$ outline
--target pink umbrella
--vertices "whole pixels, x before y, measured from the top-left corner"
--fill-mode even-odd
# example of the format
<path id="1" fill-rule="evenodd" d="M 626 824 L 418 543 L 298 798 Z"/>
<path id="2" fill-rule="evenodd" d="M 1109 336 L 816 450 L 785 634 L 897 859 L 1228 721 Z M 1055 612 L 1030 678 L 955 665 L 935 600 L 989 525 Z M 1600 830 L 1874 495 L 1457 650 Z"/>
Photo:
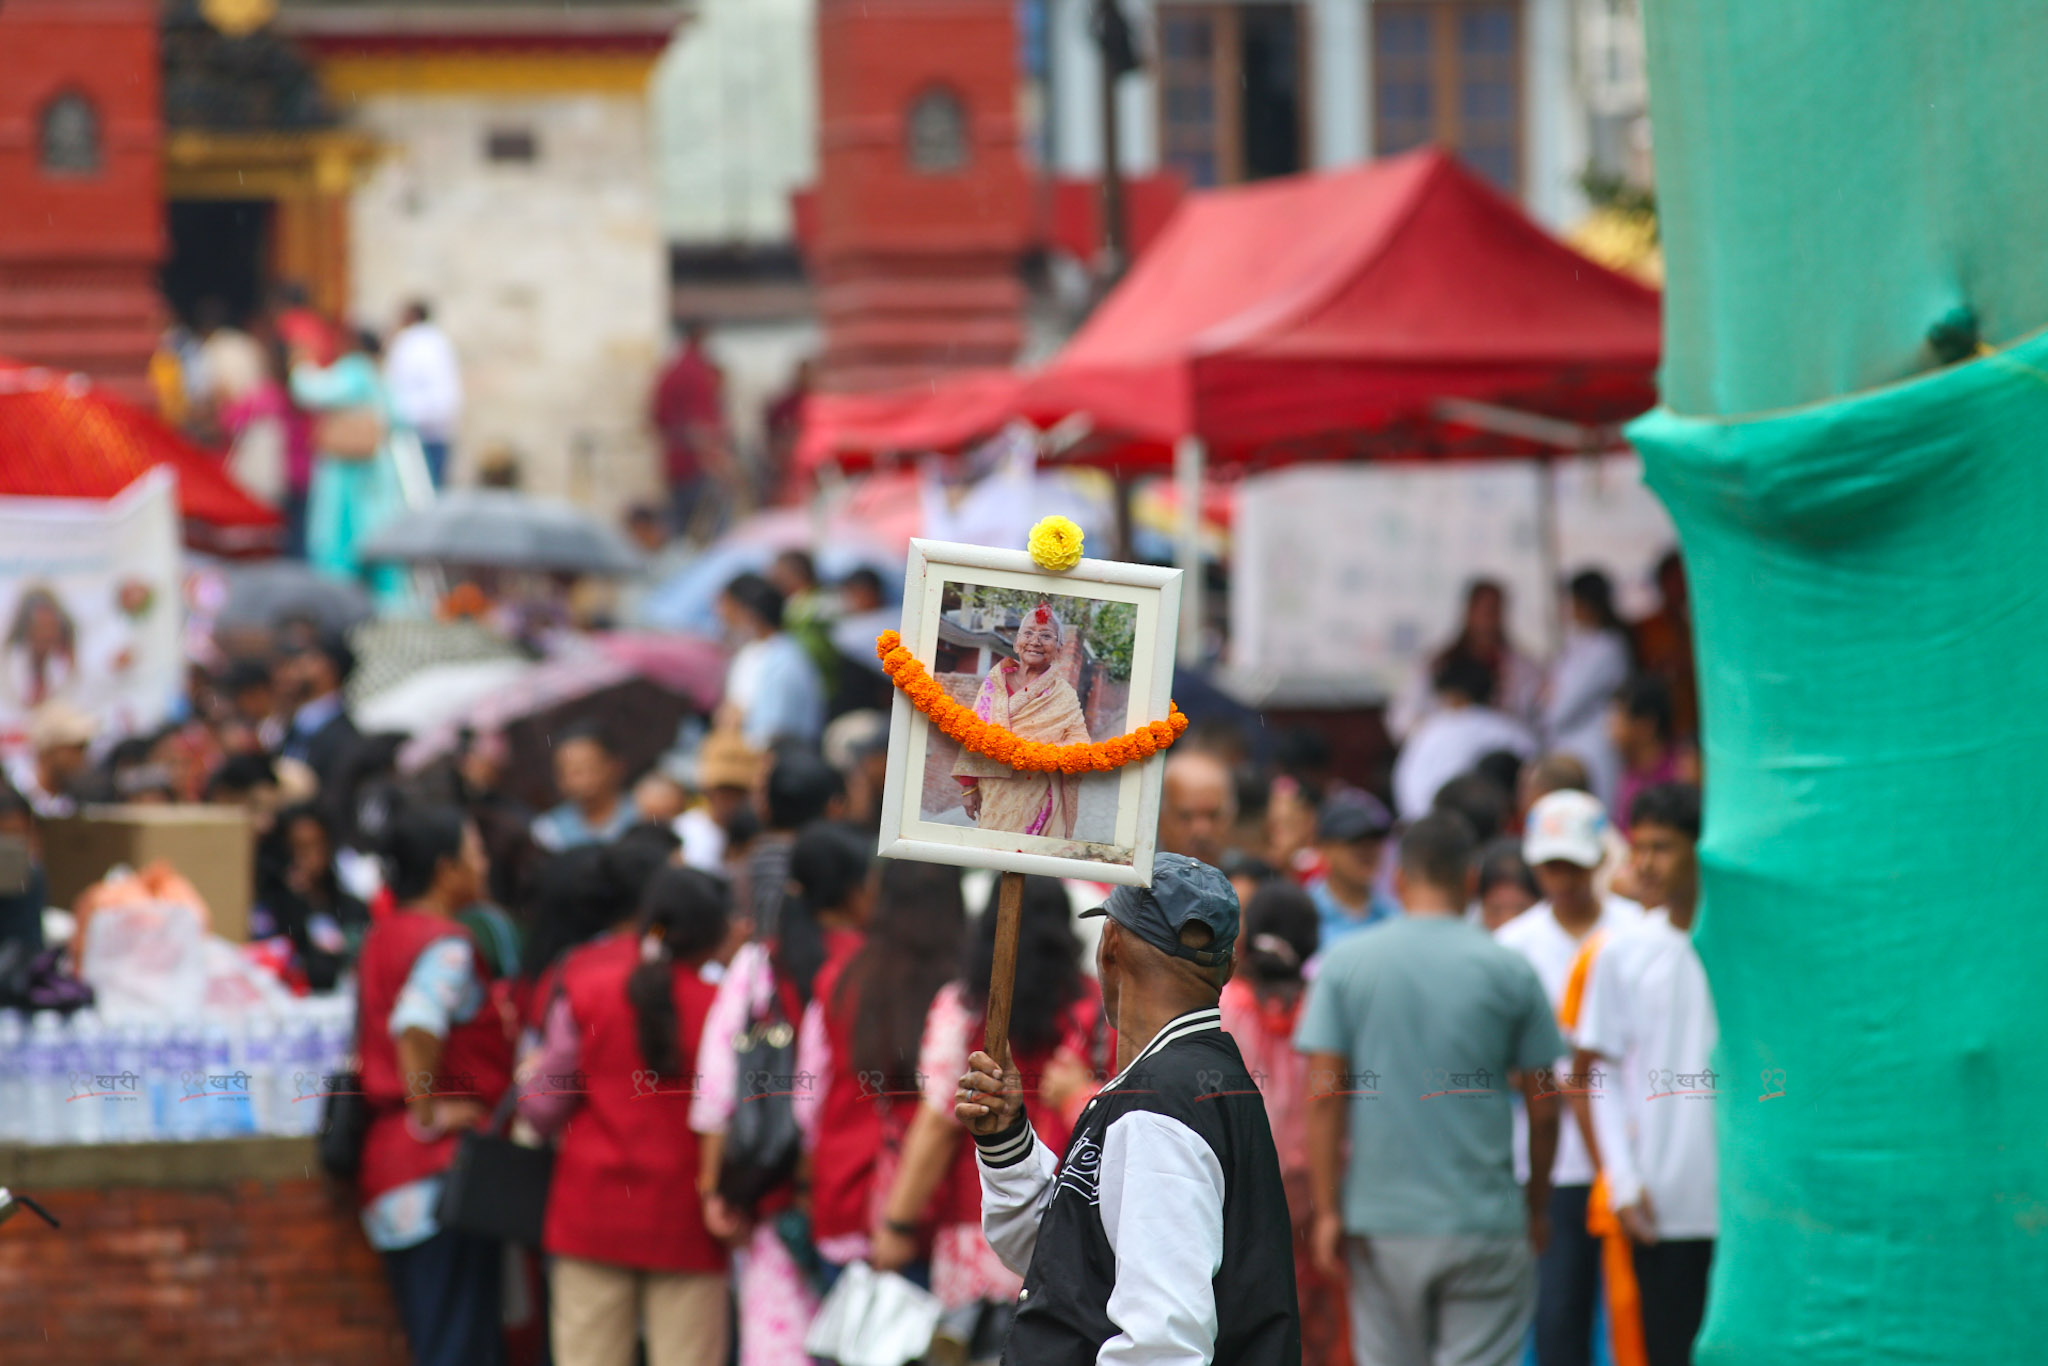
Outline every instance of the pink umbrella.
<path id="1" fill-rule="evenodd" d="M 832 523 L 834 534 L 860 537 L 884 545 L 900 554 L 907 552 L 910 539 L 924 533 L 924 507 L 919 475 L 911 470 L 878 473 L 858 482 L 851 498 Z"/>
<path id="2" fill-rule="evenodd" d="M 823 522 L 822 541 L 854 551 L 880 552 L 884 558 L 902 557 L 912 537 L 923 534 L 924 512 L 919 473 L 901 470 L 876 473 L 853 481 L 847 501 Z M 768 546 L 775 549 L 810 548 L 821 539 L 821 531 L 811 510 L 801 507 L 778 507 L 759 512 L 739 523 L 724 538 L 727 543 Z"/>
<path id="3" fill-rule="evenodd" d="M 408 742 L 400 754 L 401 769 L 413 773 L 456 751 L 464 730 L 504 736 L 510 751 L 508 786 L 528 804 L 545 805 L 553 802 L 551 760 L 554 737 L 573 724 L 596 723 L 604 728 L 629 772 L 644 770 L 672 746 L 683 717 L 714 707 L 723 681 L 723 659 L 715 647 L 698 639 L 629 637 L 625 646 L 601 639 L 593 646 L 545 661 L 449 720 L 431 726 Z"/>
<path id="4" fill-rule="evenodd" d="M 722 646 L 704 638 L 684 634 L 620 633 L 600 637 L 596 643 L 601 654 L 645 678 L 689 698 L 700 711 L 713 712 L 721 699 L 729 657 Z"/>

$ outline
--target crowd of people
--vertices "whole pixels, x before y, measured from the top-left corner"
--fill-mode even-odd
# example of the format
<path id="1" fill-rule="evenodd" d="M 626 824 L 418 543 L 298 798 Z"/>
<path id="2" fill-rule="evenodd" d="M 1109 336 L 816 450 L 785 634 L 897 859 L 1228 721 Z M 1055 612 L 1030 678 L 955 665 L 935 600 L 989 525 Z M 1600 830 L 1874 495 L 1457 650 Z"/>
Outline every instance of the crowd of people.
<path id="1" fill-rule="evenodd" d="M 410 301 L 388 332 L 341 323 L 311 307 L 304 288 L 288 281 L 279 283 L 264 307 L 241 316 L 218 297 L 200 300 L 189 327 L 180 322 L 164 335 L 150 369 L 159 412 L 204 446 L 224 452 L 228 470 L 244 488 L 282 513 L 289 550 L 327 572 L 353 578 L 364 574 L 360 545 L 408 501 L 401 462 L 412 448 L 393 444 L 400 431 L 416 440 L 422 478 L 435 489 L 445 485 L 465 401 L 457 351 L 425 300 Z"/>
<path id="2" fill-rule="evenodd" d="M 354 991 L 369 1124 L 356 1179 L 366 1239 L 385 1257 L 416 1361 L 627 1362 L 797 1364 L 820 1300 L 853 1263 L 899 1273 L 937 1296 L 944 1312 L 931 1360 L 989 1360 L 1002 1350 L 1035 1264 L 1015 1221 L 1034 1157 L 1009 1176 L 959 1102 L 983 1034 L 996 936 L 982 887 L 950 867 L 876 860 L 888 723 L 835 634 L 872 616 L 876 584 L 821 585 L 804 555 L 730 582 L 719 603 L 733 653 L 724 706 L 674 755 L 631 773 L 600 716 L 551 737 L 556 804 L 535 812 L 511 794 L 502 738 L 478 734 L 422 773 L 398 773 L 399 736 L 360 734 L 344 699 L 355 659 L 344 639 L 287 623 L 277 653 L 196 680 L 187 717 L 94 759 L 90 719 L 54 706 L 38 715 L 34 760 L 0 796 L 0 819 L 26 827 L 91 800 L 216 802 L 246 808 L 258 835 L 252 934 L 300 989 Z M 1702 1313 L 1714 1228 L 1712 1005 L 1690 943 L 1700 819 L 1688 717 L 1647 629 L 1625 633 L 1583 577 L 1585 663 L 1535 678 L 1505 640 L 1500 590 L 1480 584 L 1396 764 L 1395 807 L 1338 774 L 1313 733 L 1286 731 L 1262 760 L 1241 726 L 1197 723 L 1165 763 L 1158 849 L 1228 881 L 1230 943 L 1203 980 L 1264 1110 L 1278 1169 L 1268 1211 L 1283 1219 L 1302 1359 L 1314 1363 L 1509 1362 L 1683 1363 Z M 1035 1153 L 1063 1155 L 1123 1063 L 1148 930 L 1128 906 L 1099 937 L 1075 911 L 1115 900 L 1104 887 L 1028 879 L 1010 1041 Z M 500 1245 L 440 1223 L 440 1196 L 460 1132 L 505 1125 L 555 1154 L 545 1220 L 511 1287 Z M 1609 687 L 1598 727 L 1556 690 L 1583 674 Z M 503 1322 L 513 1302 L 542 1306 L 523 1329 Z M 33 935 L 34 917 L 7 915 L 0 934 Z"/>
<path id="3" fill-rule="evenodd" d="M 1391 780 L 1397 813 L 1405 820 L 1426 813 L 1444 784 L 1497 753 L 1519 762 L 1539 753 L 1575 756 L 1586 768 L 1594 795 L 1625 814 L 1631 795 L 1654 782 L 1698 778 L 1697 741 L 1698 720 L 1690 614 L 1682 564 L 1674 550 L 1655 569 L 1661 600 L 1658 611 L 1631 625 L 1617 611 L 1613 583 L 1602 570 L 1581 571 L 1565 586 L 1563 642 L 1548 670 L 1539 668 L 1509 636 L 1507 590 L 1495 580 L 1476 580 L 1467 590 L 1464 618 L 1455 637 L 1433 654 L 1387 710 L 1387 730 L 1401 748 Z"/>
<path id="4" fill-rule="evenodd" d="M 202 448 L 216 453 L 239 486 L 279 512 L 284 525 L 283 551 L 331 574 L 395 592 L 396 579 L 363 562 L 359 547 L 397 512 L 453 482 L 466 404 L 463 357 L 427 299 L 410 299 L 386 325 L 342 318 L 314 307 L 302 283 L 280 279 L 255 307 L 238 308 L 219 296 L 203 297 L 163 332 L 151 359 L 149 379 L 158 414 Z M 815 366 L 806 358 L 760 409 L 758 437 L 742 432 L 732 420 L 726 374 L 709 346 L 709 329 L 701 319 L 676 319 L 673 344 L 654 379 L 641 418 L 657 449 L 648 484 L 662 491 L 661 499 L 632 505 L 626 532 L 647 553 L 650 580 L 661 581 L 683 550 L 707 544 L 739 518 L 782 499 Z M 479 487 L 517 489 L 525 482 L 520 451 L 491 442 L 466 458 L 465 479 Z"/>

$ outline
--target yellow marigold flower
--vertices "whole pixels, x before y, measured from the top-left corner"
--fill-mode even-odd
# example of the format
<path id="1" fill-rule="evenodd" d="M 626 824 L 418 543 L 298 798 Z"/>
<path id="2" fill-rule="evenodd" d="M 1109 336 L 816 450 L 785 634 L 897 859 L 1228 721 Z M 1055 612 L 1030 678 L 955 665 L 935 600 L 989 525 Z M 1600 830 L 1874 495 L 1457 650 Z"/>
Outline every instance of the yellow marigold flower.
<path id="1" fill-rule="evenodd" d="M 1040 520 L 1032 529 L 1029 536 L 1028 548 L 1036 564 L 1047 571 L 1063 571 L 1073 569 L 1083 557 L 1083 533 L 1081 528 L 1070 519 L 1055 515 Z"/>

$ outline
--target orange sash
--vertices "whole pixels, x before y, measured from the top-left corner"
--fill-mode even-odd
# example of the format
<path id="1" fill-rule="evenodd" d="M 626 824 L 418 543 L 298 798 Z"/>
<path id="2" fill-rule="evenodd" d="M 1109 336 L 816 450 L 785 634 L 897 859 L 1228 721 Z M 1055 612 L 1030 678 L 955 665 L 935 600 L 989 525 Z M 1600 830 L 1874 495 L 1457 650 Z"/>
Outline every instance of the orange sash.
<path id="1" fill-rule="evenodd" d="M 1587 1232 L 1601 1239 L 1611 1352 L 1615 1366 L 1647 1366 L 1638 1287 L 1634 1276 L 1631 1243 L 1610 1206 L 1603 1173 L 1596 1176 L 1588 1201 Z M 1572 968 L 1558 1017 L 1566 1032 L 1574 1029 L 1582 1006 L 1585 983 L 1604 936 L 1598 932 L 1585 939 Z"/>

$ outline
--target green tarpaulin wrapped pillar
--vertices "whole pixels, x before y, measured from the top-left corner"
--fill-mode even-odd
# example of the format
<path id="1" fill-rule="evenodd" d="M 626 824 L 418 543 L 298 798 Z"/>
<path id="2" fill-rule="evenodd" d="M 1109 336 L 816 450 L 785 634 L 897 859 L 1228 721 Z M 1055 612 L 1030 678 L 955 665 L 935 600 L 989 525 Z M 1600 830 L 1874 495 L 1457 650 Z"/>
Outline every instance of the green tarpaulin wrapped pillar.
<path id="1" fill-rule="evenodd" d="M 1721 1015 L 1722 1235 L 1698 1361 L 1715 1365 L 2048 1361 L 2048 1093 L 2039 1070 L 2048 1021 L 2048 700 L 2048 341 L 2032 335 L 2048 321 L 2048 5 L 2021 0 L 1648 0 L 1652 108 L 1668 276 L 1664 409 L 1633 427 L 1650 479 L 1678 523 L 1694 585 L 1708 781 L 1705 905 L 1697 938 Z M 1964 308 L 1994 352 L 1942 369 L 1925 343 L 1930 326 Z"/>

